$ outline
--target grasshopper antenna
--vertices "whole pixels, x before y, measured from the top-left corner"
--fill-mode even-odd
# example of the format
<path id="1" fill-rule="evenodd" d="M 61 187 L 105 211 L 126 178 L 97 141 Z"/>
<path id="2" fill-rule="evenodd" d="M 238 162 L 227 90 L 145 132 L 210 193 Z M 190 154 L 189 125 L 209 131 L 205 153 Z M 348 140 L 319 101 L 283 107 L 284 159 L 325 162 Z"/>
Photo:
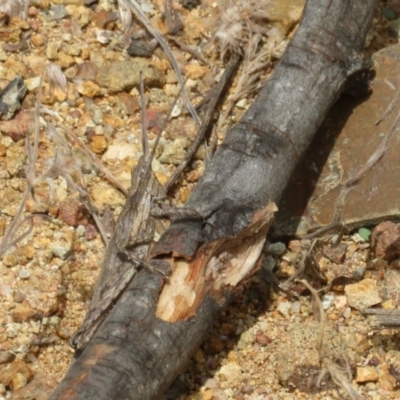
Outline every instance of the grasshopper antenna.
<path id="1" fill-rule="evenodd" d="M 184 85 L 180 87 L 178 94 L 175 97 L 172 104 L 169 109 L 166 117 L 163 121 L 160 131 L 155 140 L 155 142 L 150 155 L 149 150 L 147 130 L 146 111 L 143 74 L 140 71 L 140 95 L 141 109 L 142 141 L 143 154 L 147 158 L 148 155 L 149 160 L 152 160 L 161 137 L 166 127 L 178 100 L 182 93 L 185 87 L 187 79 L 184 81 Z"/>
<path id="2" fill-rule="evenodd" d="M 142 146 L 143 154 L 146 159 L 149 154 L 149 150 L 148 139 L 147 130 L 146 109 L 145 98 L 144 89 L 144 85 L 143 74 L 141 70 L 140 75 L 140 83 L 139 87 L 140 91 L 141 115 L 141 120 Z"/>

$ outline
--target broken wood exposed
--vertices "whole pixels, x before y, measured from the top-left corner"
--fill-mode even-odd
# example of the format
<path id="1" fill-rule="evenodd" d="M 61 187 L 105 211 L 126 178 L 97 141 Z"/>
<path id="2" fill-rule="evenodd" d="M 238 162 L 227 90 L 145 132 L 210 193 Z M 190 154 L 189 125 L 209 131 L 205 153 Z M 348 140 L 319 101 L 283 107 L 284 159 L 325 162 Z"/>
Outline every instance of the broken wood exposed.
<path id="1" fill-rule="evenodd" d="M 162 278 L 146 270 L 139 271 L 94 337 L 77 357 L 51 399 L 154 399 L 162 394 L 182 370 L 209 330 L 219 313 L 226 305 L 243 279 L 256 271 L 261 261 L 259 257 L 275 208 L 272 202 L 278 201 L 293 171 L 327 112 L 343 91 L 348 77 L 362 67 L 361 50 L 377 4 L 377 0 L 308 0 L 301 24 L 271 78 L 238 124 L 229 131 L 188 202 L 187 207 L 198 212 L 203 218 L 188 218 L 174 221 L 155 247 L 151 250 L 150 258 L 169 262 L 172 272 L 169 282 L 165 285 Z"/>

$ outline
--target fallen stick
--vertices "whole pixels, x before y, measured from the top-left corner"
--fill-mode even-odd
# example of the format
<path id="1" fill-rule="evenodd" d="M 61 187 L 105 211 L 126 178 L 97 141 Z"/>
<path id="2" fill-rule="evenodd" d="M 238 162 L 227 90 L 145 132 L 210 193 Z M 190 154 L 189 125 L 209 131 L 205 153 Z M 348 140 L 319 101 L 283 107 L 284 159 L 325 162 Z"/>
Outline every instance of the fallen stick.
<path id="1" fill-rule="evenodd" d="M 348 77 L 363 68 L 361 51 L 377 4 L 377 0 L 308 0 L 301 24 L 272 76 L 240 122 L 229 131 L 188 202 L 187 207 L 198 212 L 203 218 L 175 220 L 148 257 L 170 263 L 172 274 L 167 284 L 161 277 L 146 270 L 138 272 L 93 338 L 76 358 L 65 377 L 50 399 L 156 399 L 165 391 L 184 368 L 192 355 L 203 340 L 220 312 L 226 305 L 243 279 L 257 270 L 260 262 L 259 258 L 275 207 L 271 202 L 278 201 L 298 161 L 304 153 L 327 112 L 343 91 Z"/>

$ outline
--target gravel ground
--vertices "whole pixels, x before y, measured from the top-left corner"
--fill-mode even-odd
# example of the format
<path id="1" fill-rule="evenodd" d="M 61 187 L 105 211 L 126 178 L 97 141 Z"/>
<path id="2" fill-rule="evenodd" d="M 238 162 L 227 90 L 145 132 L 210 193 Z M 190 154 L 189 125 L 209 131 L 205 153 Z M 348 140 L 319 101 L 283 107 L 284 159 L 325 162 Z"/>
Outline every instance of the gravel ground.
<path id="1" fill-rule="evenodd" d="M 164 53 L 137 22 L 119 16 L 116 1 L 32 0 L 25 11 L 17 2 L 0 2 L 0 88 L 4 89 L 14 78 L 21 76 L 27 90 L 16 87 L 22 98 L 3 113 L 0 123 L 0 237 L 15 219 L 23 222 L 16 232 L 28 232 L 15 244 L 9 243 L 0 265 L 0 398 L 29 399 L 46 399 L 64 375 L 73 356 L 68 340 L 79 326 L 86 312 L 105 251 L 104 243 L 93 215 L 104 216 L 101 225 L 105 235 L 112 231 L 112 219 L 121 211 L 130 181 L 130 171 L 141 156 L 139 82 L 139 69 L 144 73 L 150 143 L 152 144 L 179 89 L 178 79 Z M 378 328 L 359 310 L 376 305 L 389 309 L 398 307 L 400 280 L 397 262 L 400 253 L 387 257 L 385 251 L 400 235 L 396 227 L 386 225 L 374 234 L 375 243 L 358 233 L 343 238 L 339 246 L 331 236 L 314 242 L 294 240 L 267 246 L 264 273 L 259 273 L 247 280 L 170 392 L 171 399 L 336 399 L 351 398 L 322 371 L 331 370 L 333 361 L 340 366 L 341 382 L 349 381 L 364 399 L 397 399 L 400 382 L 399 336 L 396 330 Z M 184 77 L 190 96 L 197 104 L 222 74 L 224 54 L 239 44 L 227 40 L 224 16 L 234 13 L 243 21 L 250 21 L 260 11 L 244 4 L 232 12 L 233 3 L 207 0 L 200 2 L 183 0 L 171 4 L 182 20 L 182 28 L 169 42 Z M 257 91 L 272 72 L 300 18 L 303 1 L 260 2 L 273 22 L 260 33 L 261 43 L 253 55 L 254 36 L 244 35 L 241 43 L 248 53 L 221 109 L 214 140 L 218 143 L 223 137 L 226 126 L 237 121 L 251 102 L 250 89 Z M 196 125 L 186 113 L 184 105 L 179 102 L 160 142 L 153 168 L 161 183 L 165 183 L 182 158 L 196 134 Z M 201 146 L 189 171 L 182 176 L 171 195 L 172 204 L 184 204 L 205 167 L 206 148 Z M 321 325 L 315 319 L 316 310 L 308 289 L 299 281 L 282 284 L 303 266 L 305 272 L 299 276 L 318 289 L 326 318 L 322 348 L 317 345 Z M 368 53 L 398 41 L 387 34 L 388 19 L 379 12 L 368 40 Z M 164 1 L 142 2 L 142 8 L 163 33 L 176 26 L 161 14 Z M 27 137 L 32 144 L 37 120 L 40 126 L 36 160 L 35 149 L 27 150 Z M 254 85 L 244 89 L 240 76 L 254 79 Z M 39 120 L 34 112 L 38 96 L 41 103 Z M 90 214 L 84 206 L 88 198 L 95 213 Z M 28 181 L 34 184 L 34 190 L 25 193 Z M 22 218 L 18 212 L 21 204 L 26 208 Z M 97 157 L 97 165 L 90 157 L 88 150 Z M 109 170 L 115 180 L 105 177 Z M 248 24 L 246 32 L 256 29 Z"/>

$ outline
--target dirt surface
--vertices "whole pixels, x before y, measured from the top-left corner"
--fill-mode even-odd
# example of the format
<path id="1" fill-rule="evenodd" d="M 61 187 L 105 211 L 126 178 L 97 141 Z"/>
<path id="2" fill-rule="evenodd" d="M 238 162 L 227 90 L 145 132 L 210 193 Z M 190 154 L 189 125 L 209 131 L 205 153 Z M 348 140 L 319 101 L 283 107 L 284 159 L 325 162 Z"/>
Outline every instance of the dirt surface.
<path id="1" fill-rule="evenodd" d="M 112 222 L 121 210 L 130 181 L 131 170 L 141 156 L 140 103 L 138 93 L 139 71 L 143 71 L 146 90 L 148 128 L 151 146 L 179 89 L 178 80 L 165 54 L 136 20 L 130 21 L 125 10 L 119 15 L 117 1 L 32 0 L 26 8 L 18 1 L 0 3 L 0 90 L 19 75 L 27 88 L 14 84 L 18 95 L 4 109 L 0 102 L 0 230 L 5 252 L 0 262 L 0 398 L 29 399 L 46 399 L 65 373 L 73 357 L 68 341 L 79 326 L 87 309 L 105 251 L 103 237 L 112 232 Z M 271 244 L 266 247 L 263 271 L 249 279 L 216 324 L 213 331 L 169 393 L 171 399 L 340 399 L 351 398 L 322 371 L 333 367 L 326 360 L 336 361 L 362 398 L 395 399 L 399 397 L 400 377 L 399 335 L 396 330 L 379 328 L 359 311 L 366 307 L 398 308 L 400 280 L 397 243 L 400 233 L 397 227 L 386 225 L 375 233 L 372 250 L 367 229 L 339 239 L 338 232 L 318 240 L 293 240 Z M 210 143 L 218 143 L 223 137 L 227 126 L 238 121 L 282 54 L 300 19 L 303 1 L 264 1 L 234 6 L 233 2 L 217 0 L 171 2 L 170 14 L 180 16 L 169 21 L 162 0 L 142 2 L 142 9 L 161 32 L 171 31 L 168 42 L 183 74 L 190 98 L 197 105 L 218 80 L 229 52 L 242 47 L 245 58 L 224 102 L 219 107 Z M 159 144 L 153 168 L 161 183 L 165 183 L 195 137 L 197 127 L 180 100 Z M 400 10 L 387 1 L 376 17 L 366 45 L 368 54 L 399 41 L 388 31 Z M 204 168 L 208 149 L 203 145 L 171 193 L 170 203 L 179 205 L 185 203 Z M 318 353 L 317 343 L 321 326 L 314 319 L 315 312 L 309 290 L 299 281 L 283 283 L 304 267 L 299 279 L 306 279 L 319 293 L 327 319 L 322 347 Z M 232 41 L 235 26 L 233 16 L 243 23 L 239 42 Z M 8 229 L 15 218 L 23 223 L 13 236 Z M 37 122 L 39 127 L 36 158 L 34 137 Z M 16 244 L 10 240 L 26 232 Z M 28 182 L 33 185 L 24 198 Z"/>

